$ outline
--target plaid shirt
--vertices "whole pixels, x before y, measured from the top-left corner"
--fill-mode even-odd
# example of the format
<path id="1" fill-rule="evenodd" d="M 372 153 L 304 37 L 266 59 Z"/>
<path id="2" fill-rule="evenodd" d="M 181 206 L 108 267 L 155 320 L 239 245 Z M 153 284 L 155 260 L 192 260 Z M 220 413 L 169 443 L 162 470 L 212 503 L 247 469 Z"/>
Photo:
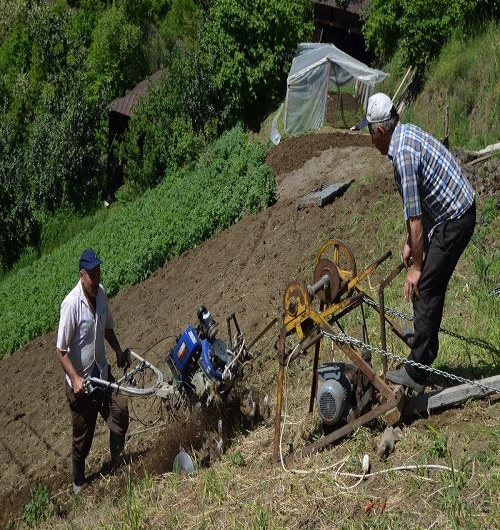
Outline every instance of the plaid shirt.
<path id="1" fill-rule="evenodd" d="M 398 124 L 393 133 L 389 147 L 388 156 L 393 165 L 396 185 L 403 201 L 405 221 L 412 217 L 422 215 L 425 230 L 429 241 L 436 226 L 444 221 L 458 219 L 464 214 L 474 201 L 474 190 L 462 171 L 458 163 L 449 151 L 435 138 L 416 126 L 409 124 Z"/>

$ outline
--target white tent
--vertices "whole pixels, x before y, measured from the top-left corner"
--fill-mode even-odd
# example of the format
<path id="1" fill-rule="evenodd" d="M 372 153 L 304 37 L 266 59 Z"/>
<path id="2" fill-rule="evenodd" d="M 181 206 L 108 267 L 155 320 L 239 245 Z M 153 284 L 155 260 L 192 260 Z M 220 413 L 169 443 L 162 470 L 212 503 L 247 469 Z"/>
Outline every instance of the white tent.
<path id="1" fill-rule="evenodd" d="M 331 85 L 338 88 L 350 83 L 356 84 L 356 92 L 360 95 L 365 111 L 368 98 L 374 91 L 374 85 L 389 75 L 377 69 L 373 69 L 355 59 L 331 44 L 311 43 L 303 43 L 298 46 L 287 81 L 287 89 L 284 122 L 285 132 L 289 134 L 295 134 L 308 130 L 317 129 L 323 125 L 328 91 Z"/>

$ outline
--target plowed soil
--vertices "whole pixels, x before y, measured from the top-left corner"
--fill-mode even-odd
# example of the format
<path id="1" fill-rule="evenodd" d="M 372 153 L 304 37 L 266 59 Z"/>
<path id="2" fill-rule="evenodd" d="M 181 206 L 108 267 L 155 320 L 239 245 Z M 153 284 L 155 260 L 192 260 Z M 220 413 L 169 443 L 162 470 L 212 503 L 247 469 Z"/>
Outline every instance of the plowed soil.
<path id="1" fill-rule="evenodd" d="M 195 324 L 197 308 L 204 303 L 221 325 L 230 313 L 235 312 L 245 336 L 251 339 L 274 317 L 281 317 L 284 288 L 293 279 L 310 280 L 316 250 L 331 237 L 342 238 L 353 210 L 363 216 L 363 206 L 385 194 L 392 194 L 398 200 L 389 163 L 370 145 L 369 135 L 331 131 L 289 139 L 272 148 L 267 159 L 277 178 L 277 203 L 256 215 L 248 215 L 236 224 L 199 246 L 168 262 L 143 283 L 125 289 L 111 301 L 117 335 L 123 347 L 128 346 L 140 353 L 152 347 L 145 356 L 160 368 L 174 339 L 189 323 Z M 39 483 L 47 485 L 52 495 L 59 495 L 60 505 L 69 497 L 71 472 L 70 455 L 71 432 L 70 415 L 64 391 L 63 374 L 55 353 L 56 330 L 29 343 L 12 356 L 0 361 L 2 407 L 0 407 L 0 519 L 4 525 L 9 520 L 19 520 L 32 488 Z M 189 434 L 178 427 L 145 432 L 133 437 L 126 447 L 132 465 L 145 467 L 152 474 L 171 470 L 173 455 Z M 323 184 L 356 180 L 343 196 L 323 208 L 314 207 L 297 210 L 296 200 Z M 100 419 L 87 465 L 87 472 L 99 484 L 99 470 L 108 457 L 108 434 Z M 359 264 L 367 264 L 371 251 L 370 242 L 377 227 L 375 221 L 366 219 L 364 234 L 348 242 Z M 157 414 L 159 404 L 148 398 L 133 398 L 131 414 L 148 421 Z M 261 379 L 267 387 L 265 391 L 274 397 L 276 364 L 263 362 L 256 367 L 269 371 Z M 400 241 L 387 241 L 388 249 L 399 252 Z M 133 419 L 130 431 L 141 428 L 141 423 Z M 268 359 L 276 354 L 270 346 L 265 354 Z M 105 265 L 103 265 L 103 282 L 105 287 Z M 498 192 L 498 166 L 496 178 Z"/>

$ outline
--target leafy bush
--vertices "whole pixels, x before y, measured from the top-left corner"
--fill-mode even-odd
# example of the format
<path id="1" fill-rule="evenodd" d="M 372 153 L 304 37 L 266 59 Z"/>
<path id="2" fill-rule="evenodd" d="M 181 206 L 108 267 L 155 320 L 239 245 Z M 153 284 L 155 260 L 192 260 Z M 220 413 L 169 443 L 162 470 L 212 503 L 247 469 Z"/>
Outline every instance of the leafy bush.
<path id="1" fill-rule="evenodd" d="M 42 485 L 38 485 L 30 491 L 30 499 L 24 508 L 23 517 L 27 524 L 29 526 L 34 528 L 54 514 L 54 507 L 50 499 L 48 491 L 46 487 Z"/>
<path id="2" fill-rule="evenodd" d="M 132 203 L 115 208 L 103 222 L 89 231 L 78 235 L 31 265 L 7 276 L 0 284 L 0 350 L 2 354 L 13 351 L 33 338 L 53 328 L 58 322 L 60 303 L 78 279 L 78 258 L 85 247 L 92 246 L 103 259 L 103 282 L 110 296 L 116 294 L 123 286 L 143 280 L 168 259 L 198 244 L 237 220 L 246 212 L 254 212 L 274 201 L 275 185 L 270 168 L 264 164 L 265 150 L 261 145 L 248 143 L 245 132 L 238 126 L 224 135 L 203 154 L 192 169 L 180 169 L 170 174 L 161 185 L 149 191 Z"/>
<path id="3" fill-rule="evenodd" d="M 169 56 L 169 62 L 162 76 L 148 92 L 134 111 L 125 140 L 121 146 L 121 158 L 125 166 L 126 179 L 141 190 L 156 185 L 169 172 L 194 160 L 204 146 L 223 131 L 240 121 L 255 127 L 268 109 L 268 105 L 282 94 L 290 64 L 298 42 L 307 39 L 312 31 L 311 18 L 311 4 L 309 0 L 236 2 L 229 0 L 215 0 L 211 4 L 194 46 L 186 46 L 186 39 L 178 40 L 183 28 L 173 29 L 173 20 L 183 20 L 188 27 L 196 26 L 198 19 L 195 11 L 184 9 L 182 18 L 178 10 L 192 4 L 189 0 L 176 0 L 162 27 L 172 46 L 177 43 Z"/>
<path id="4" fill-rule="evenodd" d="M 268 105 L 282 95 L 290 65 L 298 43 L 309 40 L 312 33 L 312 3 L 308 0 L 254 0 L 250 2 L 236 2 L 232 0 L 214 0 L 210 10 L 208 22 L 204 26 L 199 45 L 205 54 L 207 62 L 214 65 L 214 82 L 220 98 L 227 110 L 230 125 L 241 119 L 247 124 L 256 126 L 267 112 Z"/>
<path id="5" fill-rule="evenodd" d="M 160 26 L 160 32 L 167 48 L 171 49 L 175 46 L 180 47 L 193 46 L 198 37 L 202 21 L 201 16 L 201 10 L 194 0 L 173 0 L 172 5 L 162 22 Z"/>
<path id="6" fill-rule="evenodd" d="M 30 181 L 32 200 L 35 209 L 42 215 L 63 208 L 71 207 L 78 211 L 86 211 L 94 207 L 104 186 L 102 179 L 104 166 L 97 134 L 101 123 L 105 117 L 103 101 L 90 101 L 84 97 L 85 81 L 81 73 L 74 76 L 74 83 L 69 83 L 69 88 L 47 86 L 43 93 L 41 101 L 32 125 L 32 134 L 28 147 L 28 171 L 31 177 Z"/>
<path id="7" fill-rule="evenodd" d="M 195 160 L 207 141 L 214 139 L 211 124 L 220 109 L 217 105 L 215 89 L 211 83 L 211 66 L 200 59 L 199 54 L 195 49 L 183 54 L 176 52 L 172 53 L 170 66 L 159 79 L 154 82 L 135 110 L 120 148 L 121 157 L 125 165 L 125 178 L 141 191 L 159 183 L 167 173 Z M 216 124 L 214 130 L 219 130 Z"/>
<path id="8" fill-rule="evenodd" d="M 0 179 L 0 271 L 9 269 L 20 254 L 23 247 L 33 242 L 33 235 L 37 232 L 38 224 L 33 217 L 29 198 L 30 194 L 29 190 L 30 184 L 26 169 L 25 158 L 22 148 L 19 142 L 15 120 L 11 114 L 4 114 L 0 113 Z"/>

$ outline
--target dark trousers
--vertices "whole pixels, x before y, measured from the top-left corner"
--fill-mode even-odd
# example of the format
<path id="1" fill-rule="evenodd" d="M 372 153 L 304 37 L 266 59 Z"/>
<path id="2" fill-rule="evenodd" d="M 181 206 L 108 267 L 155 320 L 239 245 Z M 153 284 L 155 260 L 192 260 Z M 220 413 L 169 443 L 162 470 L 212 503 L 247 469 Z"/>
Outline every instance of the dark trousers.
<path id="1" fill-rule="evenodd" d="M 124 448 L 125 436 L 129 423 L 129 416 L 127 403 L 124 397 L 116 392 L 109 389 L 105 391 L 97 388 L 90 394 L 86 394 L 81 397 L 77 397 L 66 381 L 66 394 L 69 402 L 72 418 L 72 450 L 73 482 L 78 485 L 82 485 L 85 481 L 85 460 L 89 453 L 92 443 L 98 414 L 100 414 L 106 422 L 110 430 L 110 449 L 112 459 Z M 108 380 L 112 382 L 114 380 L 109 367 L 108 372 Z"/>
<path id="2" fill-rule="evenodd" d="M 471 238 L 475 226 L 476 210 L 475 201 L 460 219 L 447 221 L 437 226 L 433 234 L 424 260 L 422 272 L 418 285 L 419 298 L 414 297 L 413 301 L 415 334 L 409 359 L 427 366 L 431 365 L 437 356 L 439 347 L 438 336 L 442 318 L 445 296 L 449 281 L 460 257 Z M 416 382 L 423 383 L 427 375 L 426 371 L 406 364 L 405 369 Z"/>

